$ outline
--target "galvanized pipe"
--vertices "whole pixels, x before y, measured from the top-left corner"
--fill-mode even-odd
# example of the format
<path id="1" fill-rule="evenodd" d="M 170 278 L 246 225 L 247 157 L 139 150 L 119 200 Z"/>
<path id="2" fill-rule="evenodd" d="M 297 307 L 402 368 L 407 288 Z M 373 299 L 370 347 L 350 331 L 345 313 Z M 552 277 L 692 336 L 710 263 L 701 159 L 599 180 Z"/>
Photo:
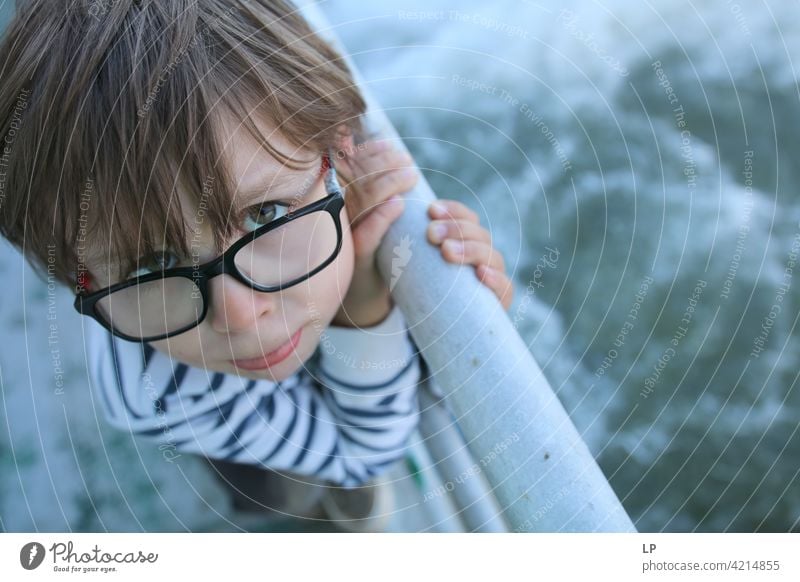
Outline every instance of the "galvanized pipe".
<path id="1" fill-rule="evenodd" d="M 435 395 L 429 382 L 420 387 L 420 404 L 422 412 L 419 425 L 419 431 L 431 456 L 435 460 L 437 469 L 444 483 L 440 489 L 423 492 L 423 503 L 427 504 L 438 496 L 447 495 L 452 497 L 462 520 L 468 531 L 487 533 L 507 532 L 508 528 L 502 517 L 502 512 L 485 479 L 482 464 L 473 458 L 467 445 L 457 427 L 450 411 L 443 400 Z"/>
<path id="2" fill-rule="evenodd" d="M 378 252 L 378 265 L 384 277 L 391 284 L 393 298 L 402 309 L 412 334 L 466 437 L 475 458 L 480 460 L 513 532 L 544 532 L 635 531 L 633 524 L 525 344 L 495 296 L 477 280 L 473 268 L 445 263 L 438 248 L 428 243 L 425 234 L 428 223 L 427 208 L 436 197 L 422 175 L 416 187 L 406 195 L 405 213 L 392 225 Z M 369 107 L 367 120 L 370 127 L 403 147 L 399 136 L 368 90 L 352 61 L 348 61 Z M 317 5 L 307 4 L 302 9 L 312 26 L 343 54 L 347 54 Z"/>

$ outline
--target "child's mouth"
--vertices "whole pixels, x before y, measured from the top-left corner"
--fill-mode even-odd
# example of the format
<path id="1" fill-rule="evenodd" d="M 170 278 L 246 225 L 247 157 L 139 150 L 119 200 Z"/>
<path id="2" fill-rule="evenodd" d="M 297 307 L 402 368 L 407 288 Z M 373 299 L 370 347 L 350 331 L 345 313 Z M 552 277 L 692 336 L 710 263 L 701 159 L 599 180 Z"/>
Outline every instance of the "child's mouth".
<path id="1" fill-rule="evenodd" d="M 239 360 L 230 360 L 235 367 L 250 370 L 257 370 L 276 365 L 285 359 L 292 353 L 299 343 L 303 328 L 301 327 L 292 337 L 290 340 L 272 352 L 255 358 Z"/>

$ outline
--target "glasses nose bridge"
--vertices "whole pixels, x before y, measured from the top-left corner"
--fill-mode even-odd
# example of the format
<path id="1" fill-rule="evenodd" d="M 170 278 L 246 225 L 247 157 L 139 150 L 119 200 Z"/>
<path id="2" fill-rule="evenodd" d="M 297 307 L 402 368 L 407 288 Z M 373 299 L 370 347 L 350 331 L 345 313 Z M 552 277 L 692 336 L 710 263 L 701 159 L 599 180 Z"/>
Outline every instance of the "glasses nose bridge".
<path id="1" fill-rule="evenodd" d="M 207 286 L 214 277 L 225 274 L 233 276 L 238 282 L 239 278 L 235 265 L 231 268 L 225 265 L 229 262 L 228 255 L 232 249 L 230 249 L 203 267 L 197 274 L 202 281 L 202 286 Z"/>
<path id="2" fill-rule="evenodd" d="M 202 273 L 205 279 L 209 280 L 219 275 L 226 274 L 225 260 L 227 253 L 224 253 L 205 267 Z"/>
<path id="3" fill-rule="evenodd" d="M 200 269 L 198 274 L 201 281 L 201 285 L 208 289 L 212 279 L 220 275 L 229 275 L 239 283 L 244 285 L 252 289 L 258 290 L 239 270 L 234 261 L 234 257 L 239 250 L 241 250 L 240 245 L 234 244 L 221 255 Z"/>

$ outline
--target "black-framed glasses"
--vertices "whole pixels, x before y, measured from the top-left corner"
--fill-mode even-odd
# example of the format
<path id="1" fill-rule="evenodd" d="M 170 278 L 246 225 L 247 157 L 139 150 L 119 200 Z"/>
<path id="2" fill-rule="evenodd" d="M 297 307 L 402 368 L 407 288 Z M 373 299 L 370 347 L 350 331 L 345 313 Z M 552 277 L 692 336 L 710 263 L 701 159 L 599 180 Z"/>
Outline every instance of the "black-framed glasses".
<path id="1" fill-rule="evenodd" d="M 342 247 L 342 228 L 340 216 L 344 201 L 330 152 L 323 154 L 322 168 L 327 196 L 286 214 L 248 233 L 232 244 L 222 255 L 204 264 L 172 268 L 138 276 L 91 293 L 80 287 L 73 306 L 78 312 L 93 318 L 115 335 L 126 340 L 140 342 L 156 341 L 180 334 L 199 325 L 207 315 L 210 300 L 209 281 L 215 276 L 227 274 L 254 290 L 262 292 L 277 292 L 303 282 L 322 270 L 336 258 Z M 276 201 L 264 201 L 265 206 Z"/>

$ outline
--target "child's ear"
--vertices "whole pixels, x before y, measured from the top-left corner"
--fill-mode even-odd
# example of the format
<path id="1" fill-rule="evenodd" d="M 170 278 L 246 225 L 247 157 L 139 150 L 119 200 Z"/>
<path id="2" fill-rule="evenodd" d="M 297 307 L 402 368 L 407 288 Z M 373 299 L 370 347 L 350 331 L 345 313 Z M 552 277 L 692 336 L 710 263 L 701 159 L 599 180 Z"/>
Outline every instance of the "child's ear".
<path id="1" fill-rule="evenodd" d="M 88 270 L 80 270 L 77 276 L 77 286 L 84 288 L 88 293 L 92 292 L 96 290 L 96 286 L 94 278 L 89 272 Z"/>

